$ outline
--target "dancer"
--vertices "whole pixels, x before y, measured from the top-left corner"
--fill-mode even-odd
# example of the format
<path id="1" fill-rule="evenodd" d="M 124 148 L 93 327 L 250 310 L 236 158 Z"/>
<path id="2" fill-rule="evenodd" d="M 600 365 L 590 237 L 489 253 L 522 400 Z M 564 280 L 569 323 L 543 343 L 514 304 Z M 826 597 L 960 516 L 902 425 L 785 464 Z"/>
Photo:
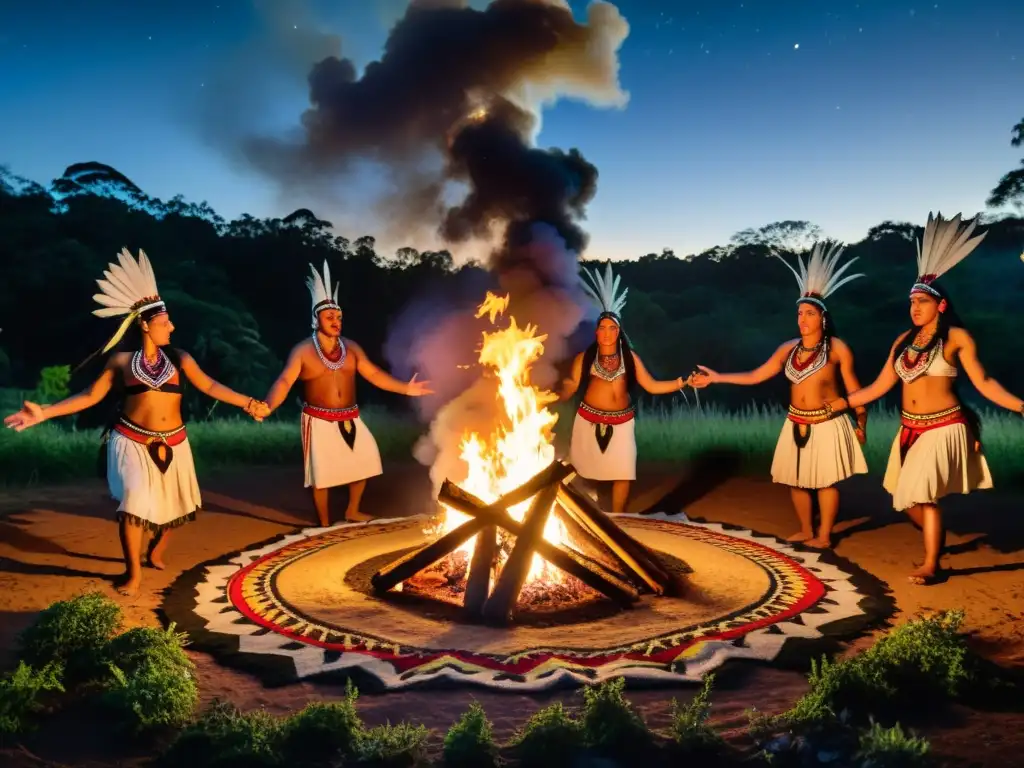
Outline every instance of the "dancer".
<path id="1" fill-rule="evenodd" d="M 857 258 L 836 269 L 844 248 L 837 244 L 826 249 L 824 244 L 817 244 L 806 264 L 798 258 L 799 273 L 780 257 L 796 278 L 800 293 L 797 303 L 797 322 L 800 338 L 784 342 L 762 366 L 746 373 L 722 374 L 701 365 L 692 385 L 699 389 L 713 383 L 757 385 L 784 371 L 791 384 L 788 416 L 778 439 L 771 470 L 773 482 L 788 486 L 801 529 L 786 539 L 818 548 L 831 548 L 831 533 L 838 514 L 840 495 L 836 484 L 854 474 L 867 473 L 867 468 L 861 447 L 866 439 L 867 414 L 865 407 L 857 408 L 857 425 L 855 430 L 847 418 L 831 419 L 823 405 L 838 395 L 840 377 L 848 392 L 859 389 L 852 351 L 836 334 L 836 326 L 824 301 L 840 287 L 863 274 L 841 277 Z M 814 535 L 812 493 L 816 493 L 820 512 L 818 536 Z"/>
<path id="2" fill-rule="evenodd" d="M 297 380 L 302 380 L 304 401 L 300 420 L 305 470 L 305 488 L 310 486 L 320 526 L 329 526 L 329 488 L 342 485 L 349 485 L 349 500 L 345 514 L 345 521 L 354 522 L 372 519 L 360 511 L 360 503 L 368 478 L 382 474 L 381 458 L 374 436 L 361 420 L 356 398 L 356 372 L 379 389 L 415 397 L 432 394 L 428 381 L 418 381 L 415 374 L 409 382 L 398 381 L 372 363 L 359 345 L 341 336 L 342 311 L 337 301 L 337 285 L 332 293 L 329 266 L 325 260 L 322 277 L 310 264 L 311 273 L 306 282 L 312 298 L 312 336 L 292 349 L 283 371 L 265 397 L 271 412 L 279 407 Z"/>
<path id="3" fill-rule="evenodd" d="M 971 237 L 977 222 L 962 227 L 960 213 L 950 221 L 930 214 L 922 239 L 917 245 L 917 277 L 909 296 L 912 327 L 895 340 L 885 367 L 871 385 L 825 405 L 830 411 L 862 407 L 881 398 L 902 381 L 901 427 L 891 447 L 883 485 L 892 496 L 894 509 L 906 512 L 915 526 L 923 531 L 925 562 L 908 577 L 912 584 L 927 585 L 936 581 L 944 542 L 944 530 L 938 500 L 947 495 L 991 488 L 993 484 L 980 441 L 980 422 L 976 414 L 961 403 L 955 388 L 958 362 L 978 392 L 994 404 L 1024 415 L 1024 401 L 1009 393 L 986 373 L 977 355 L 974 339 L 962 324 L 947 293 L 935 281 L 975 250 L 987 233 Z"/>
<path id="4" fill-rule="evenodd" d="M 116 352 L 108 358 L 101 374 L 87 389 L 50 406 L 25 401 L 22 410 L 5 418 L 4 424 L 18 432 L 48 420 L 77 413 L 100 403 L 115 385 L 124 387 L 117 421 L 104 434 L 107 478 L 111 496 L 119 503 L 117 513 L 126 571 L 117 591 L 126 597 L 137 594 L 142 579 L 141 556 L 144 532 L 152 533 L 147 564 L 162 571 L 171 530 L 195 519 L 201 500 L 191 449 L 181 415 L 182 373 L 193 386 L 214 399 L 236 406 L 260 422 L 269 412 L 264 403 L 237 393 L 207 376 L 188 353 L 168 347 L 174 327 L 164 301 L 160 298 L 150 260 L 140 249 L 138 261 L 124 248 L 98 283 L 101 291 L 92 298 L 103 307 L 92 312 L 99 317 L 126 316 L 117 331 L 100 352 L 104 354 L 116 346 L 134 322 L 141 336 L 135 352 Z"/>
<path id="5" fill-rule="evenodd" d="M 603 278 L 596 269 L 589 273 L 585 268 L 583 288 L 602 310 L 598 318 L 595 342 L 574 358 L 570 378 L 564 380 L 560 400 L 569 400 L 582 386 L 583 394 L 573 425 L 570 450 L 570 462 L 582 478 L 598 481 L 612 481 L 612 513 L 625 513 L 631 484 L 636 478 L 635 408 L 630 395 L 637 385 L 650 394 L 658 395 L 682 391 L 688 383 L 683 377 L 670 381 L 656 381 L 646 369 L 639 356 L 632 350 L 628 337 L 621 330 L 621 312 L 625 305 L 628 288 L 619 293 L 621 276 L 614 276 L 609 262 Z"/>

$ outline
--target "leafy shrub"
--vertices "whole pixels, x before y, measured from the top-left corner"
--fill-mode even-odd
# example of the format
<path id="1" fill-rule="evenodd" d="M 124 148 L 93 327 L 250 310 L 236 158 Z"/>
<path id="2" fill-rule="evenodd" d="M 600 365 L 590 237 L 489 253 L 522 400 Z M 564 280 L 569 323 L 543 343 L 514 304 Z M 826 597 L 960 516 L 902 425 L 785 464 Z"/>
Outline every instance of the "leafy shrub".
<path id="1" fill-rule="evenodd" d="M 582 725 L 565 710 L 561 702 L 556 702 L 533 714 L 522 729 L 514 735 L 510 743 L 517 751 L 522 765 L 528 768 L 557 768 L 564 765 L 568 765 L 584 745 L 584 737 Z"/>
<path id="2" fill-rule="evenodd" d="M 91 680 L 102 675 L 106 667 L 105 649 L 110 638 L 121 627 L 122 615 L 120 606 L 101 593 L 95 592 L 54 603 L 44 610 L 33 624 L 24 630 L 18 638 L 19 657 L 32 667 L 43 668 L 50 664 L 61 664 L 65 671 L 65 683 L 71 685 Z"/>
<path id="3" fill-rule="evenodd" d="M 40 372 L 40 377 L 34 395 L 39 402 L 46 403 L 55 403 L 68 397 L 70 393 L 71 370 L 69 365 L 44 367 Z"/>
<path id="4" fill-rule="evenodd" d="M 232 705 L 222 702 L 214 702 L 197 720 L 185 727 L 168 747 L 159 760 L 159 764 L 168 768 L 268 768 L 279 765 L 283 722 L 262 710 L 242 714 Z"/>
<path id="5" fill-rule="evenodd" d="M 0 680 L 0 744 L 9 737 L 24 733 L 33 728 L 32 718 L 41 708 L 40 695 L 46 692 L 64 692 L 60 679 L 62 670 L 59 665 L 51 664 L 37 670 L 21 661 L 17 668 Z"/>
<path id="6" fill-rule="evenodd" d="M 914 766 L 927 765 L 930 746 L 927 740 L 916 737 L 912 734 L 905 734 L 898 722 L 891 728 L 885 728 L 872 721 L 870 727 L 861 734 L 859 742 L 860 749 L 856 757 L 862 761 L 862 768 L 910 768 Z"/>
<path id="7" fill-rule="evenodd" d="M 284 722 L 282 730 L 282 749 L 286 762 L 290 764 L 321 764 L 343 757 L 349 757 L 357 753 L 364 731 L 364 727 L 355 705 L 358 693 L 349 680 L 344 700 L 336 702 L 312 702 L 300 711 L 292 715 Z"/>
<path id="8" fill-rule="evenodd" d="M 722 747 L 724 743 L 708 723 L 711 705 L 710 696 L 714 680 L 714 674 L 704 676 L 703 686 L 690 703 L 682 707 L 673 698 L 672 707 L 672 723 L 670 731 L 673 742 L 679 752 L 712 752 Z"/>
<path id="9" fill-rule="evenodd" d="M 185 636 L 175 632 L 173 624 L 165 630 L 153 628 L 136 628 L 114 638 L 107 647 L 109 677 L 102 701 L 115 712 L 119 724 L 138 733 L 160 728 L 174 728 L 183 726 L 192 718 L 198 699 L 198 691 L 194 675 L 194 665 L 184 652 Z"/>
<path id="10" fill-rule="evenodd" d="M 363 731 L 360 737 L 356 765 L 377 768 L 406 768 L 424 764 L 426 759 L 426 743 L 430 732 L 422 725 L 416 726 L 406 723 L 400 723 L 395 725 L 387 724 Z"/>
<path id="11" fill-rule="evenodd" d="M 582 727 L 586 745 L 611 756 L 630 755 L 633 759 L 652 744 L 652 735 L 643 720 L 623 694 L 625 683 L 623 677 L 585 689 L 582 719 Z"/>
<path id="12" fill-rule="evenodd" d="M 457 723 L 452 724 L 444 739 L 444 760 L 446 765 L 452 768 L 484 768 L 495 765 L 497 760 L 497 747 L 493 739 L 492 726 L 479 702 L 473 702 Z"/>

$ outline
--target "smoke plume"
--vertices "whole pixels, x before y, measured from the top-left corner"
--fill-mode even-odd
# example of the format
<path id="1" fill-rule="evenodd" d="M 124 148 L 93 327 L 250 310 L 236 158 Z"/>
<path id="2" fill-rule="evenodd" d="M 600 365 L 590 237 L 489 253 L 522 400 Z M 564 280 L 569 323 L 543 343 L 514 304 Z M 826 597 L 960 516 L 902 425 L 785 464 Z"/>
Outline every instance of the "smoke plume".
<path id="1" fill-rule="evenodd" d="M 512 295 L 509 310 L 519 324 L 532 323 L 548 336 L 544 361 L 533 369 L 535 384 L 554 385 L 554 363 L 566 357 L 566 341 L 589 309 L 578 286 L 578 259 L 588 243 L 581 222 L 596 192 L 598 172 L 579 152 L 534 147 L 543 106 L 568 97 L 605 107 L 623 107 L 629 99 L 618 83 L 618 51 L 630 28 L 615 6 L 603 1 L 589 4 L 586 23 L 577 22 L 565 0 L 496 0 L 480 11 L 457 0 L 414 0 L 390 32 L 382 56 L 359 73 L 351 60 L 331 55 L 315 63 L 308 77 L 311 106 L 302 116 L 302 141 L 262 139 L 245 142 L 248 161 L 287 188 L 309 188 L 353 178 L 369 161 L 386 170 L 391 189 L 377 201 L 377 212 L 387 214 L 387 239 L 427 230 L 449 246 L 485 241 L 492 244 L 489 286 L 456 283 L 444 293 L 419 296 L 394 324 L 385 354 L 395 372 L 415 370 L 434 383 L 438 396 L 417 401 L 432 422 L 430 437 L 416 450 L 421 461 L 433 466 L 436 483 L 446 475 L 459 482 L 458 445 L 466 427 L 490 432 L 496 413 L 494 385 L 471 368 L 485 325 L 473 322 L 473 311 L 487 287 Z M 453 204 L 450 199 L 461 190 L 465 196 Z"/>

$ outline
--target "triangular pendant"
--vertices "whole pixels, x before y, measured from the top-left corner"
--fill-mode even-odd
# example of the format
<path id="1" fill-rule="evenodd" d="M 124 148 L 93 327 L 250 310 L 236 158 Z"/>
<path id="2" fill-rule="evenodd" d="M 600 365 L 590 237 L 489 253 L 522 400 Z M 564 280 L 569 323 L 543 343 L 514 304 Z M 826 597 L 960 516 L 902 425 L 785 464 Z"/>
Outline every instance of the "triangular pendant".
<path id="1" fill-rule="evenodd" d="M 604 453 L 611 441 L 613 433 L 613 426 L 605 424 L 597 424 L 595 430 L 595 435 L 598 446 L 601 452 Z"/>
<path id="2" fill-rule="evenodd" d="M 339 422 L 339 430 L 344 440 L 350 449 L 353 449 L 354 444 L 356 437 L 356 425 L 354 420 L 347 420 Z"/>
<path id="3" fill-rule="evenodd" d="M 162 441 L 155 441 L 148 444 L 148 451 L 155 465 L 162 474 L 165 474 L 173 459 L 173 451 L 171 447 Z"/>

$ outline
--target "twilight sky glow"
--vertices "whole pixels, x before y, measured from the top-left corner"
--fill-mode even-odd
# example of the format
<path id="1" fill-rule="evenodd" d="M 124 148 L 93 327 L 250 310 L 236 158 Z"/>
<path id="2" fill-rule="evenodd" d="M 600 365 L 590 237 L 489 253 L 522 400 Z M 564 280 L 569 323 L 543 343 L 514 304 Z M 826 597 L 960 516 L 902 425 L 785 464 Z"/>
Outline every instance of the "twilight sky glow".
<path id="1" fill-rule="evenodd" d="M 674 5 L 663 0 L 620 0 L 616 4 L 632 28 L 620 52 L 622 86 L 631 99 L 622 111 L 563 102 L 545 112 L 540 145 L 579 149 L 600 170 L 599 191 L 589 210 L 590 258 L 631 258 L 668 247 L 683 255 L 725 242 L 735 231 L 783 219 L 808 219 L 831 235 L 853 241 L 885 218 L 923 223 L 929 210 L 976 213 L 1001 175 L 1016 165 L 1020 153 L 1009 146 L 1010 129 L 1020 118 L 1024 88 L 1024 46 L 1015 30 L 1024 29 L 1024 3 L 1007 0 L 962 0 L 933 3 L 830 0 L 702 0 Z M 207 200 L 221 215 L 281 216 L 306 205 L 352 239 L 367 233 L 386 239 L 386 222 L 372 222 L 359 210 L 338 211 L 322 201 L 282 197 L 274 185 L 224 149 L 223 136 L 209 129 L 211 106 L 240 103 L 260 119 L 252 131 L 293 131 L 307 102 L 305 74 L 324 41 L 319 32 L 340 36 L 343 53 L 362 65 L 378 56 L 389 27 L 405 8 L 402 0 L 180 0 L 150 4 L 131 0 L 38 0 L 32 3 L 4 3 L 0 18 L 0 162 L 18 174 L 46 184 L 72 163 L 93 160 L 113 165 L 153 196 Z M 571 2 L 579 20 L 587 3 Z M 242 72 L 252 87 L 236 87 Z"/>

